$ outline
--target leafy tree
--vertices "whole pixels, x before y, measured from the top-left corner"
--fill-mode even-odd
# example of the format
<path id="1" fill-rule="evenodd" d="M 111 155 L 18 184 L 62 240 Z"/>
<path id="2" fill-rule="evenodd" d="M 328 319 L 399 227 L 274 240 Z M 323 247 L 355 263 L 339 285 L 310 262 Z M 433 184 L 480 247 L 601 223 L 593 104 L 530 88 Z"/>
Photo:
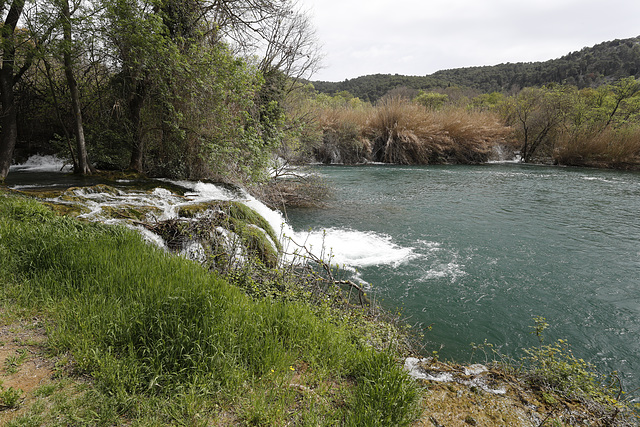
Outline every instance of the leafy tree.
<path id="1" fill-rule="evenodd" d="M 0 121 L 0 182 L 4 181 L 10 167 L 14 150 L 18 137 L 17 114 L 15 99 L 15 87 L 21 80 L 26 72 L 32 65 L 39 49 L 49 37 L 56 24 L 50 20 L 40 22 L 34 19 L 37 14 L 37 4 L 27 9 L 25 14 L 26 0 L 14 0 L 9 2 L 4 1 L 0 2 L 0 13 L 4 18 L 0 33 L 0 43 L 2 62 L 2 67 L 0 71 L 0 100 L 1 104 Z M 18 24 L 22 19 L 29 24 L 27 30 L 19 30 Z"/>
<path id="2" fill-rule="evenodd" d="M 504 103 L 504 107 L 508 124 L 514 126 L 518 139 L 521 143 L 521 154 L 523 161 L 528 162 L 536 155 L 540 148 L 545 147 L 548 153 L 553 149 L 554 137 L 562 120 L 566 99 L 563 95 L 562 88 L 526 88 Z"/>
<path id="3" fill-rule="evenodd" d="M 448 95 L 435 92 L 428 92 L 420 91 L 419 95 L 413 101 L 431 110 L 440 110 L 449 99 Z"/>
<path id="4" fill-rule="evenodd" d="M 612 88 L 612 106 L 606 122 L 604 125 L 605 128 L 611 125 L 617 113 L 625 109 L 624 107 L 628 105 L 630 100 L 636 95 L 640 93 L 640 82 L 633 77 L 627 77 L 617 82 Z M 623 121 L 625 121 L 633 114 L 638 112 L 638 104 L 637 104 L 629 110 L 628 108 Z"/>

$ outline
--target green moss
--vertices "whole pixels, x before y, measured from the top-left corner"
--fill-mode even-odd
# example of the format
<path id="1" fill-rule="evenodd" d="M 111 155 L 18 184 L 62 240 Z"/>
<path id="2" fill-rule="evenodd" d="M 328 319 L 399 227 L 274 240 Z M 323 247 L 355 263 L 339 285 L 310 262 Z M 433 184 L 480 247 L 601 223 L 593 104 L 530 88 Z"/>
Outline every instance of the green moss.
<path id="1" fill-rule="evenodd" d="M 120 180 L 147 180 L 147 177 L 144 175 L 136 172 L 130 171 L 100 171 L 95 175 L 101 177 L 107 180 L 115 181 Z"/>
<path id="2" fill-rule="evenodd" d="M 86 187 L 71 187 L 68 191 L 76 190 L 80 190 L 86 194 L 91 194 L 104 193 L 112 195 L 119 195 L 121 192 L 115 187 L 104 184 L 97 184 L 97 185 Z"/>
<path id="3" fill-rule="evenodd" d="M 266 219 L 249 207 L 242 203 L 233 201 L 235 202 L 225 202 L 229 205 L 227 207 L 230 217 L 248 224 L 252 224 L 264 230 L 276 245 L 278 251 L 281 250 L 278 237 L 273 228 Z"/>
<path id="4" fill-rule="evenodd" d="M 220 213 L 214 217 L 209 216 L 211 227 L 219 226 L 236 233 L 249 253 L 255 256 L 267 266 L 272 267 L 276 266 L 281 245 L 271 225 L 259 214 L 249 207 L 240 202 L 234 201 L 217 201 L 182 205 L 178 211 L 178 216 L 185 218 L 195 218 L 208 211 Z M 205 234 L 195 226 L 196 230 L 175 230 L 184 235 L 201 235 Z M 211 245 L 211 246 L 219 249 L 219 245 Z"/>
<path id="5" fill-rule="evenodd" d="M 220 209 L 221 202 L 203 202 L 201 203 L 189 204 L 180 206 L 177 213 L 179 217 L 190 218 L 194 218 L 208 211 L 215 211 Z"/>
<path id="6" fill-rule="evenodd" d="M 273 268 L 277 266 L 278 258 L 278 253 L 263 230 L 254 226 L 246 226 L 238 233 L 249 252 L 255 255 L 268 267 Z"/>
<path id="7" fill-rule="evenodd" d="M 30 189 L 26 190 L 11 190 L 17 193 L 27 195 L 25 196 L 34 197 L 40 199 L 51 199 L 56 198 L 63 194 L 63 190 L 37 189 Z"/>
<path id="8" fill-rule="evenodd" d="M 48 206 L 52 211 L 59 215 L 64 215 L 77 217 L 78 216 L 90 212 L 90 210 L 83 206 L 78 204 L 67 204 L 59 203 L 47 202 L 43 204 Z"/>

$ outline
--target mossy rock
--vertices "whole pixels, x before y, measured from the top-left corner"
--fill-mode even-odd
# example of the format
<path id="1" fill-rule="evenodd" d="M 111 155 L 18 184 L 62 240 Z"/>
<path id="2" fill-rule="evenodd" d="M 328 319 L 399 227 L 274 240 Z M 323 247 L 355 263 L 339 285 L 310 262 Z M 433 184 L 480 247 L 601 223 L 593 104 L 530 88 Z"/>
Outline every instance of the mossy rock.
<path id="1" fill-rule="evenodd" d="M 57 190 L 45 189 L 47 190 L 39 189 L 28 189 L 24 190 L 10 190 L 16 193 L 22 194 L 29 197 L 34 197 L 38 199 L 53 199 L 59 197 L 63 194 L 63 190 Z"/>
<path id="2" fill-rule="evenodd" d="M 121 219 L 129 219 L 139 221 L 146 220 L 149 214 L 153 214 L 158 216 L 162 213 L 161 209 L 150 206 L 142 206 L 121 205 L 117 206 L 102 206 L 102 214 L 108 218 Z"/>
<path id="3" fill-rule="evenodd" d="M 113 181 L 122 180 L 148 180 L 147 176 L 138 172 L 130 171 L 108 170 L 102 170 L 97 173 L 93 176 L 98 176 L 107 180 Z"/>
<path id="4" fill-rule="evenodd" d="M 114 187 L 104 184 L 97 184 L 97 185 L 86 187 L 79 188 L 86 194 L 91 194 L 104 193 L 116 196 L 121 194 L 120 190 Z M 70 190 L 75 189 L 79 189 L 76 187 L 68 189 Z"/>
<path id="5" fill-rule="evenodd" d="M 255 211 L 242 203 L 233 201 L 234 202 L 226 202 L 228 211 L 230 217 L 246 224 L 251 224 L 256 226 L 265 231 L 275 244 L 278 251 L 281 250 L 280 243 L 278 237 L 270 223 L 263 217 Z"/>
<path id="6" fill-rule="evenodd" d="M 83 205 L 75 204 L 67 204 L 59 203 L 45 202 L 44 204 L 50 208 L 54 212 L 59 215 L 78 217 L 80 215 L 85 214 L 91 211 Z"/>
<path id="7" fill-rule="evenodd" d="M 274 268 L 277 266 L 278 260 L 278 250 L 275 248 L 264 230 L 256 226 L 248 225 L 241 230 L 238 234 L 246 247 L 249 253 L 258 257 L 267 267 Z"/>
<path id="8" fill-rule="evenodd" d="M 220 212 L 220 216 L 216 220 L 216 225 L 229 229 L 241 235 L 248 225 L 252 225 L 261 229 L 268 235 L 275 245 L 276 251 L 281 251 L 281 246 L 278 237 L 273 228 L 266 219 L 252 209 L 241 202 L 233 201 L 216 201 L 181 205 L 178 210 L 178 216 L 185 218 L 196 218 L 208 211 L 215 212 Z"/>
<path id="9" fill-rule="evenodd" d="M 188 218 L 195 218 L 200 215 L 208 211 L 216 211 L 220 210 L 221 202 L 203 202 L 201 203 L 189 204 L 183 205 L 179 207 L 177 213 L 179 217 Z"/>
<path id="10" fill-rule="evenodd" d="M 96 194 L 105 193 L 114 196 L 118 196 L 121 192 L 114 187 L 103 184 L 96 184 L 98 185 L 87 187 L 71 187 L 64 192 L 60 195 L 60 199 L 65 201 L 76 202 L 80 202 L 86 200 L 86 197 L 77 195 L 78 193 L 83 194 Z"/>

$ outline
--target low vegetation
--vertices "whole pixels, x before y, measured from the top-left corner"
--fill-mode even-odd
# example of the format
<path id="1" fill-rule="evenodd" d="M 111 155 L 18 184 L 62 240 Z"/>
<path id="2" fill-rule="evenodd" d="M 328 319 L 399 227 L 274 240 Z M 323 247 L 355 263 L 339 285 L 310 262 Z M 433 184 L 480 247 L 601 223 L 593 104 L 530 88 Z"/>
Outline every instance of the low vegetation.
<path id="1" fill-rule="evenodd" d="M 171 256 L 144 243 L 137 234 L 124 228 L 83 223 L 66 217 L 59 217 L 34 201 L 2 195 L 0 212 L 2 303 L 5 311 L 20 308 L 45 314 L 50 348 L 57 355 L 70 354 L 76 375 L 87 375 L 92 379 L 99 412 L 85 422 L 93 423 L 102 416 L 107 424 L 126 424 L 132 420 L 144 424 L 177 424 L 208 425 L 224 417 L 230 418 L 229 424 L 282 425 L 290 422 L 301 425 L 407 425 L 417 414 L 418 392 L 415 384 L 402 369 L 392 348 L 374 350 L 348 322 L 326 308 L 322 313 L 303 301 L 278 298 L 253 298 L 228 281 L 183 258 Z M 4 391 L 6 405 L 17 403 L 13 391 Z M 112 409 L 102 414 L 105 405 Z"/>
<path id="2" fill-rule="evenodd" d="M 448 163 L 453 164 L 473 164 L 485 162 L 489 159 L 494 145 L 508 145 L 509 128 L 500 123 L 499 117 L 494 113 L 473 111 L 463 108 L 451 108 L 444 111 L 438 111 L 399 97 L 390 97 L 382 100 L 375 107 L 363 105 L 353 107 L 341 106 L 324 108 L 321 113 L 319 122 L 324 132 L 323 144 L 315 149 L 316 158 L 325 163 L 336 163 L 355 164 L 371 162 L 378 162 L 411 165 L 418 165 Z"/>
<path id="3" fill-rule="evenodd" d="M 137 234 L 125 228 L 84 222 L 55 214 L 47 207 L 25 197 L 1 193 L 0 202 L 0 356 L 5 384 L 0 384 L 0 421 L 8 426 L 41 425 L 331 425 L 362 426 L 500 424 L 529 426 L 582 424 L 632 426 L 634 418 L 615 373 L 608 382 L 583 361 L 574 357 L 565 342 L 543 344 L 544 319 L 537 317 L 534 331 L 541 344 L 526 351 L 528 356 L 518 362 L 496 352 L 489 343 L 473 347 L 491 357 L 482 369 L 461 367 L 432 358 L 422 359 L 422 370 L 449 375 L 449 382 L 410 379 L 401 361 L 411 347 L 402 328 L 347 281 L 336 280 L 328 266 L 315 259 L 323 274 L 313 268 L 290 265 L 279 269 L 270 268 L 258 258 L 234 268 L 206 268 L 146 244 Z M 227 203 L 225 212 L 235 218 L 260 223 L 254 213 Z M 188 213 L 196 216 L 208 206 L 192 205 Z M 496 396 L 492 388 L 505 390 Z"/>
<path id="4" fill-rule="evenodd" d="M 375 162 L 415 165 L 438 164 L 473 164 L 518 157 L 525 162 L 626 169 L 640 169 L 640 82 L 630 77 L 597 88 L 584 88 L 568 85 L 549 85 L 537 88 L 526 88 L 510 96 L 501 93 L 481 94 L 462 88 L 451 87 L 428 92 L 405 89 L 392 91 L 374 104 L 366 103 L 346 92 L 340 92 L 332 97 L 319 95 L 307 101 L 316 105 L 317 127 L 307 132 L 314 136 L 300 151 L 311 152 L 316 160 L 325 163 L 357 164 Z"/>

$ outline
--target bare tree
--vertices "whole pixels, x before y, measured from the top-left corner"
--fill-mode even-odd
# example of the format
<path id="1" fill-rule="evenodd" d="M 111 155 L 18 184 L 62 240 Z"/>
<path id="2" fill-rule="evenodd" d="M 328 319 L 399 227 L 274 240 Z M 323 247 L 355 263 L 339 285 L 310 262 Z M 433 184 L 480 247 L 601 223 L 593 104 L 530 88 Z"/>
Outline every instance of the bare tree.
<path id="1" fill-rule="evenodd" d="M 260 70 L 266 74 L 273 70 L 277 70 L 288 76 L 294 82 L 300 79 L 309 77 L 317 71 L 320 65 L 321 56 L 318 42 L 315 33 L 308 15 L 302 12 L 293 10 L 282 10 L 273 20 L 272 25 L 266 27 L 262 33 L 265 44 L 264 55 L 260 63 Z"/>
<path id="2" fill-rule="evenodd" d="M 259 68 L 265 75 L 277 69 L 294 81 L 303 78 L 308 78 L 319 69 L 322 57 L 319 44 L 309 16 L 298 5 L 296 1 L 286 0 L 216 0 L 208 3 L 205 15 L 209 17 L 209 23 L 213 25 L 210 35 L 218 40 L 222 38 L 229 42 L 238 52 L 247 56 L 256 56 L 260 57 Z"/>

